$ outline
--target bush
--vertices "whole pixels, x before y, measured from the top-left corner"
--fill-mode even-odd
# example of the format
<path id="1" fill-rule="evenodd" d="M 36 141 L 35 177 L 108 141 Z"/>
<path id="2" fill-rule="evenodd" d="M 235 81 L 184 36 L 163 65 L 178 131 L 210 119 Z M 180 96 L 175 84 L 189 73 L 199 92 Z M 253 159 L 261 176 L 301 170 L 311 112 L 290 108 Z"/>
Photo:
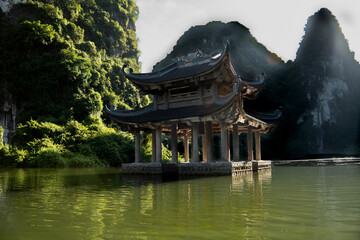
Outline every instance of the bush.
<path id="1" fill-rule="evenodd" d="M 11 147 L 7 145 L 0 149 L 0 164 L 6 166 L 29 167 L 84 167 L 107 166 L 119 166 L 123 163 L 134 162 L 134 141 L 132 135 L 124 132 L 116 132 L 114 129 L 104 126 L 99 118 L 95 118 L 85 124 L 74 121 L 70 121 L 63 126 L 61 126 L 51 123 L 32 120 L 20 125 L 15 134 L 15 139 L 18 147 Z M 147 152 L 147 159 L 151 150 L 151 146 L 148 141 L 142 144 L 144 147 L 143 152 Z M 169 150 L 163 149 L 165 155 L 169 157 Z"/>
<path id="2" fill-rule="evenodd" d="M 4 147 L 3 146 L 3 129 L 1 125 L 0 127 L 0 148 Z"/>

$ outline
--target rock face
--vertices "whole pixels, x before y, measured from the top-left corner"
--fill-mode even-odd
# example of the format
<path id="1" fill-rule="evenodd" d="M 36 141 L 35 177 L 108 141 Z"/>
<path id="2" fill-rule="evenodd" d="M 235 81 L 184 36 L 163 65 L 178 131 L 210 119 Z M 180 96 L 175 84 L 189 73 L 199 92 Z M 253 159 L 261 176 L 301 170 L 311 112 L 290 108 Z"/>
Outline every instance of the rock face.
<path id="1" fill-rule="evenodd" d="M 21 2 L 25 2 L 28 0 L 0 0 L 0 7 L 2 11 L 6 13 L 9 12 L 13 5 L 18 3 Z"/>
<path id="2" fill-rule="evenodd" d="M 3 129 L 4 130 L 3 135 L 3 143 L 9 143 L 11 139 L 11 134 L 14 130 L 15 132 L 16 123 L 16 119 L 17 111 L 16 104 L 15 104 L 11 95 L 5 88 L 0 87 L 0 91 L 2 92 L 1 106 L 0 111 L 0 125 Z"/>
<path id="3" fill-rule="evenodd" d="M 297 132 L 298 140 L 307 147 L 305 151 L 306 154 L 355 154 L 356 150 L 357 140 L 352 131 L 358 131 L 359 115 L 358 99 L 357 96 L 360 92 L 359 84 L 360 80 L 358 73 L 360 67 L 355 60 L 353 55 L 335 17 L 331 13 L 328 9 L 323 8 L 309 18 L 305 31 L 305 35 L 300 45 L 294 65 L 294 69 L 298 73 L 294 80 L 301 83 L 306 93 L 306 108 L 303 109 L 297 120 L 298 128 Z"/>

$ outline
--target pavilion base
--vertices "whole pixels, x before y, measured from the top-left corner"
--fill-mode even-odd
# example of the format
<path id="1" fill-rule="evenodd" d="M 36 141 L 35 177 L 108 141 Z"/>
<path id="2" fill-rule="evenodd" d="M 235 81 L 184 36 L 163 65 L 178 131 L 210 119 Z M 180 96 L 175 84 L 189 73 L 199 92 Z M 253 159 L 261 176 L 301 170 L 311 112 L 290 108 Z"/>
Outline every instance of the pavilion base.
<path id="1" fill-rule="evenodd" d="M 237 175 L 247 173 L 254 172 L 271 169 L 271 161 L 264 161 L 251 161 L 229 162 L 211 162 L 201 163 L 203 162 L 195 163 L 181 163 L 177 164 L 173 163 L 138 163 L 122 164 L 122 172 L 125 174 L 146 174 L 179 175 L 207 176 L 224 175 Z"/>

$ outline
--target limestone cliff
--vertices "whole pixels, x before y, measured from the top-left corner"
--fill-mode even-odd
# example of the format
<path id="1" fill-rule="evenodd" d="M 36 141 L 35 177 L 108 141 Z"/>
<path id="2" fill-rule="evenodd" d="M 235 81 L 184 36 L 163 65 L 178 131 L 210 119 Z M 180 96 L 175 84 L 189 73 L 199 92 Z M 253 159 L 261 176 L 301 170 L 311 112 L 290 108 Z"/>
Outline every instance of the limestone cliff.
<path id="1" fill-rule="evenodd" d="M 348 44 L 335 17 L 328 9 L 323 8 L 310 17 L 305 28 L 305 34 L 300 44 L 295 61 L 289 61 L 285 64 L 274 54 L 267 51 L 265 47 L 256 41 L 247 28 L 238 23 L 225 23 L 213 22 L 206 25 L 193 27 L 184 34 L 178 41 L 172 52 L 162 61 L 155 65 L 155 70 L 178 58 L 189 58 L 199 50 L 204 53 L 208 54 L 215 49 L 219 49 L 225 39 L 230 39 L 232 64 L 241 77 L 250 78 L 259 73 L 264 72 L 268 75 L 266 82 L 256 101 L 245 102 L 246 105 L 259 111 L 268 111 L 282 105 L 284 109 L 283 118 L 276 129 L 269 135 L 263 137 L 263 157 L 271 159 L 281 158 L 289 159 L 339 154 L 348 156 L 360 153 L 360 64 L 354 60 L 354 53 L 350 51 Z"/>
<path id="2" fill-rule="evenodd" d="M 306 147 L 306 154 L 330 154 L 334 153 L 343 154 L 352 154 L 356 153 L 357 141 L 357 135 L 360 111 L 358 104 L 360 89 L 360 84 L 359 65 L 354 59 L 354 54 L 350 50 L 347 42 L 336 19 L 328 9 L 323 8 L 309 18 L 306 27 L 304 36 L 297 53 L 297 57 L 294 63 L 294 67 L 298 73 L 294 80 L 299 82 L 304 88 L 307 94 L 305 99 L 307 108 L 303 109 L 297 120 L 298 128 L 296 131 L 299 139 Z"/>

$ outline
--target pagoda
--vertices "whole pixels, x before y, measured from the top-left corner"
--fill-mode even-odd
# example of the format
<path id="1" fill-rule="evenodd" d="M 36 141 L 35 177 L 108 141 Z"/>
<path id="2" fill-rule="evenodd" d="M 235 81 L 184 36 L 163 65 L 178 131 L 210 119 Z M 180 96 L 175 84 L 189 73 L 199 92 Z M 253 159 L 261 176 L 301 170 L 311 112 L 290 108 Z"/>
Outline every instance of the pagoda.
<path id="1" fill-rule="evenodd" d="M 228 41 L 221 53 L 211 57 L 203 57 L 199 54 L 193 61 L 178 61 L 156 72 L 139 74 L 133 73 L 132 69 L 125 71 L 126 66 L 123 67 L 123 73 L 143 94 L 152 94 L 153 102 L 144 108 L 133 110 L 109 110 L 105 105 L 105 112 L 119 125 L 122 130 L 134 133 L 135 143 L 135 166 L 142 166 L 141 169 L 148 163 L 139 164 L 142 162 L 140 148 L 140 131 L 152 133 L 152 164 L 162 164 L 162 153 L 161 134 L 171 136 L 172 163 L 179 167 L 185 163 L 178 163 L 178 139 L 182 138 L 184 142 L 184 154 L 185 162 L 193 163 L 198 167 L 200 162 L 209 164 L 214 163 L 214 149 L 213 138 L 214 134 L 220 134 L 221 150 L 221 157 L 219 162 L 235 163 L 240 161 L 239 152 L 239 134 L 246 133 L 247 137 L 248 161 L 245 165 L 254 160 L 261 161 L 261 135 L 273 130 L 282 113 L 278 111 L 271 115 L 266 115 L 244 108 L 244 98 L 254 99 L 264 84 L 265 74 L 262 74 L 253 80 L 244 79 L 237 75 L 230 61 L 229 46 Z M 232 161 L 230 161 L 230 136 L 232 132 L 233 142 L 233 152 Z M 200 135 L 202 140 L 202 159 L 200 159 L 199 148 L 199 139 Z M 191 137 L 192 157 L 189 156 L 189 141 Z M 131 164 L 122 169 L 130 172 Z M 148 172 L 138 169 L 134 172 Z M 269 167 L 269 163 L 265 165 Z"/>

